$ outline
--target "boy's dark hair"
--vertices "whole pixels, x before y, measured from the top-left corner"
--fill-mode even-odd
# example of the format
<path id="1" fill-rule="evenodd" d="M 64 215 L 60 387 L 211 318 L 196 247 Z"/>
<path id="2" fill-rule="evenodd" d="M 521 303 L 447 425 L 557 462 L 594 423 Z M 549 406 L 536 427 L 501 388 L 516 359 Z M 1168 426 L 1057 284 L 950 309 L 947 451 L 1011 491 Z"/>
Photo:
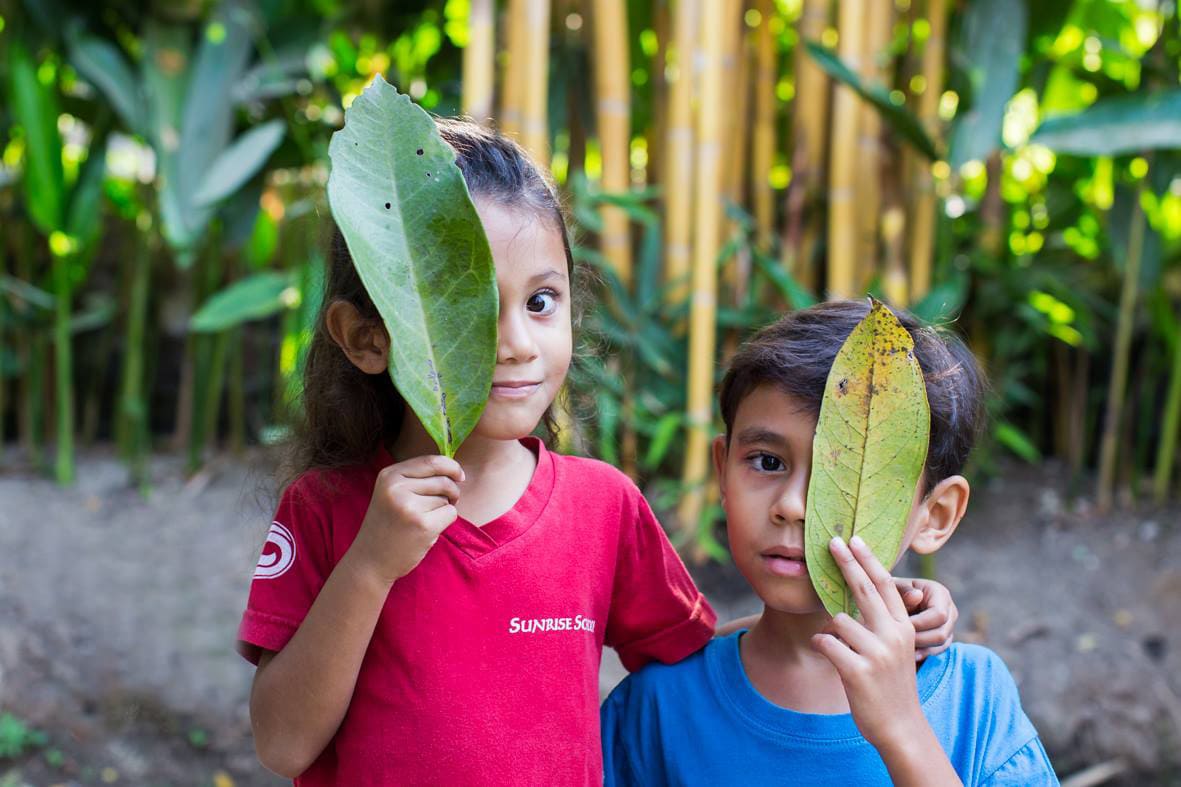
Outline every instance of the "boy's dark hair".
<path id="1" fill-rule="evenodd" d="M 869 312 L 869 301 L 844 300 L 827 302 L 794 312 L 759 331 L 737 351 L 723 380 L 719 400 L 728 440 L 739 405 L 749 394 L 762 384 L 771 384 L 805 405 L 814 416 L 819 414 L 828 376 L 836 355 L 854 328 Z M 924 496 L 939 482 L 961 472 L 984 421 L 983 402 L 985 379 L 974 355 L 955 335 L 943 328 L 924 326 L 918 319 L 903 311 L 893 312 L 915 341 L 915 355 L 923 372 L 931 417 L 929 445 L 924 472 Z"/>
<path id="2" fill-rule="evenodd" d="M 397 435 L 407 406 L 387 374 L 368 375 L 355 367 L 333 341 L 326 327 L 326 311 L 335 300 L 351 303 L 362 317 L 382 325 L 381 318 L 358 274 L 340 229 L 333 226 L 323 297 L 304 368 L 302 397 L 293 414 L 294 427 L 283 475 L 288 482 L 308 469 L 331 469 L 366 461 L 382 443 L 389 444 Z M 572 284 L 574 276 L 574 262 L 566 223 L 556 190 L 543 169 L 536 165 L 517 143 L 466 118 L 435 118 L 440 137 L 456 151 L 456 161 L 473 198 L 489 199 L 505 207 L 525 210 L 550 223 L 561 234 Z M 551 439 L 557 428 L 548 410 L 543 423 Z"/>

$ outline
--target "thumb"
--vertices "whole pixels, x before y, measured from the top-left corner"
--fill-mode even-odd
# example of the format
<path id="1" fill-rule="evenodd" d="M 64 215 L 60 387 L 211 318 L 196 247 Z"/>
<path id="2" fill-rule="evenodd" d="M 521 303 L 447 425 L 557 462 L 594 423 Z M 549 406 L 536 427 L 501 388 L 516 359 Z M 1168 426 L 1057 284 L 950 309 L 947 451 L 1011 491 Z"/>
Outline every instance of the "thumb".
<path id="1" fill-rule="evenodd" d="M 919 608 L 924 599 L 924 594 L 919 588 L 912 586 L 902 589 L 902 597 L 907 610 L 912 612 Z"/>

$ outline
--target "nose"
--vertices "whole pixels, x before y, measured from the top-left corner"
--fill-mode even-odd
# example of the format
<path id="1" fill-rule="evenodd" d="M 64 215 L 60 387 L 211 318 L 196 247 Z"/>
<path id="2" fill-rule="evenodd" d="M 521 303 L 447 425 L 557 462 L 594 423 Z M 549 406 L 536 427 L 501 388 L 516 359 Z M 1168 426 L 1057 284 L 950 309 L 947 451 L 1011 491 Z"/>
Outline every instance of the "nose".
<path id="1" fill-rule="evenodd" d="M 806 498 L 809 477 L 808 473 L 796 471 L 789 474 L 772 504 L 769 513 L 772 522 L 779 526 L 797 525 L 803 527 L 806 510 Z"/>
<path id="2" fill-rule="evenodd" d="M 533 336 L 526 316 L 514 310 L 507 310 L 508 314 L 502 311 L 498 324 L 498 342 L 497 363 L 526 363 L 535 359 L 538 353 L 536 341 Z"/>

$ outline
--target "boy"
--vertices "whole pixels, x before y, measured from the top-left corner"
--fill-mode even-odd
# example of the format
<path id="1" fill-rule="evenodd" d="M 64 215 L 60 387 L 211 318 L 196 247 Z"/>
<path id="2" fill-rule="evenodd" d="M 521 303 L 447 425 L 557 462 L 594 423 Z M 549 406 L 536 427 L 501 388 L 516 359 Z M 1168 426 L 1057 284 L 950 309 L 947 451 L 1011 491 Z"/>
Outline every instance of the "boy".
<path id="1" fill-rule="evenodd" d="M 803 528 L 813 439 L 829 369 L 845 338 L 869 311 L 866 302 L 825 303 L 792 314 L 758 333 L 737 352 L 722 384 L 720 406 L 727 433 L 715 439 L 713 453 L 735 564 L 763 601 L 765 611 L 752 629 L 714 640 L 704 650 L 673 666 L 651 665 L 620 684 L 602 706 L 604 761 L 607 785 L 912 784 L 1057 785 L 1057 780 L 1036 732 L 1022 710 L 1014 681 L 998 657 L 983 647 L 957 644 L 914 669 L 915 632 L 889 574 L 856 537 L 848 546 L 836 538 L 830 547 L 862 612 L 861 622 L 842 614 L 830 619 L 811 586 L 804 558 Z M 970 486 L 960 474 L 981 420 L 982 380 L 974 357 L 958 340 L 897 315 L 914 339 L 932 414 L 928 457 L 914 497 L 902 548 L 930 555 L 947 542 L 965 512 Z"/>

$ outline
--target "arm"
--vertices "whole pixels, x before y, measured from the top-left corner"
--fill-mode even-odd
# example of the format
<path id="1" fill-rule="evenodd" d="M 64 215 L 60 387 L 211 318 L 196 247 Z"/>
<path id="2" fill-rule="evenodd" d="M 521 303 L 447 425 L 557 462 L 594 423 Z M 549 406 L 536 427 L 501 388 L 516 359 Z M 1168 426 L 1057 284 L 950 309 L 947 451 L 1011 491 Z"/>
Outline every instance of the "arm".
<path id="1" fill-rule="evenodd" d="M 835 537 L 829 547 L 862 613 L 864 624 L 841 612 L 833 619 L 825 631 L 814 636 L 812 646 L 831 662 L 840 675 L 855 722 L 864 737 L 878 750 L 895 784 L 907 787 L 962 784 L 926 719 L 919 704 L 914 667 L 915 631 L 894 580 L 859 538 L 853 538 L 851 548 Z"/>
<path id="2" fill-rule="evenodd" d="M 362 662 L 392 583 L 415 568 L 443 531 L 457 516 L 454 505 L 463 474 L 457 463 L 444 457 L 422 457 L 384 468 L 378 476 L 371 503 L 356 539 L 328 578 L 292 639 L 278 653 L 267 652 L 260 660 L 251 691 L 250 711 L 257 752 L 264 767 L 294 779 L 316 760 L 337 730 L 350 703 Z"/>
<path id="3" fill-rule="evenodd" d="M 910 619 L 915 631 L 915 659 L 921 660 L 945 651 L 952 643 L 955 623 L 958 617 L 958 610 L 947 588 L 934 580 L 895 578 L 894 581 L 910 614 Z M 714 636 L 723 637 L 742 629 L 751 629 L 758 621 L 761 615 L 750 615 L 719 625 Z"/>

